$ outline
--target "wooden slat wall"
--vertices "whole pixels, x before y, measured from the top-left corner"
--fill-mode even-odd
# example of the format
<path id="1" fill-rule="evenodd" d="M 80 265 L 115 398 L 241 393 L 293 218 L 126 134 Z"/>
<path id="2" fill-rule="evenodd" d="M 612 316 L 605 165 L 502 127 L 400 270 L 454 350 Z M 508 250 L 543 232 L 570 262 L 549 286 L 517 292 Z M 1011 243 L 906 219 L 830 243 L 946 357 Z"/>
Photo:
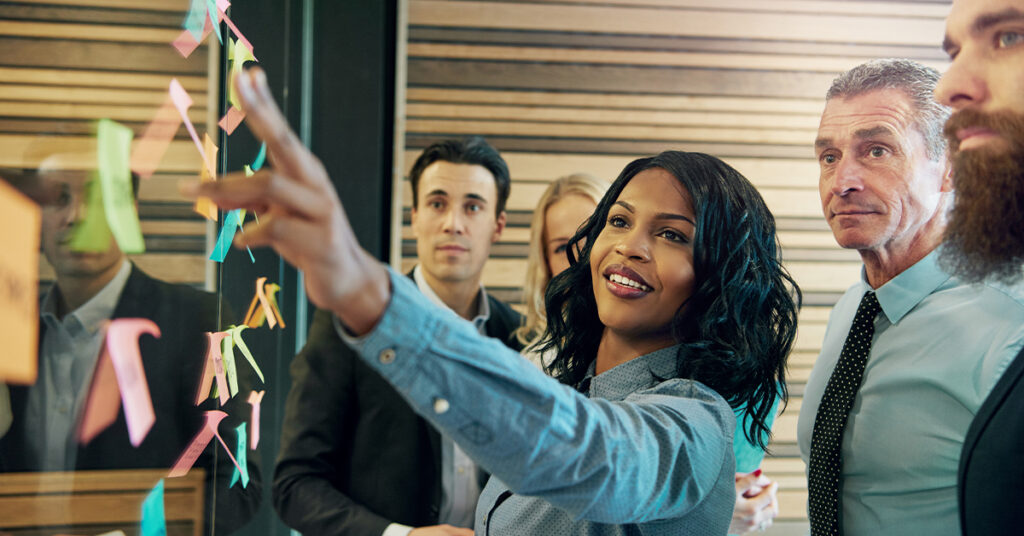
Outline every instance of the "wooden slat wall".
<path id="1" fill-rule="evenodd" d="M 201 137 L 204 130 L 216 139 L 216 104 L 208 101 L 210 48 L 204 44 L 185 60 L 169 43 L 179 35 L 189 0 L 152 0 L 144 2 L 121 0 L 22 0 L 0 4 L 0 167 L 36 167 L 39 162 L 30 147 L 39 136 L 46 136 L 53 151 L 82 153 L 81 167 L 88 170 L 93 164 L 88 155 L 92 152 L 91 123 L 107 117 L 130 127 L 138 138 L 167 96 L 170 79 L 177 77 L 195 102 L 188 112 Z M 202 162 L 183 125 L 155 175 L 140 185 L 139 210 L 148 252 L 132 258 L 151 274 L 162 279 L 202 286 L 207 282 L 205 254 L 208 227 L 176 191 L 179 179 L 197 176 Z M 40 275 L 45 284 L 53 278 L 52 270 L 41 256 Z"/>
<path id="2" fill-rule="evenodd" d="M 788 0 L 526 0 L 518 1 L 408 0 L 406 113 L 396 124 L 405 126 L 405 171 L 423 147 L 438 139 L 481 133 L 506 156 L 514 181 L 508 206 L 511 223 L 485 269 L 485 285 L 510 302 L 520 301 L 532 208 L 549 180 L 582 170 L 611 179 L 633 158 L 671 149 L 700 151 L 719 156 L 745 174 L 758 187 L 777 218 L 786 264 L 801 285 L 805 299 L 796 351 L 790 356 L 791 402 L 775 425 L 774 455 L 763 466 L 781 485 L 781 517 L 772 533 L 803 534 L 807 525 L 804 469 L 796 444 L 796 425 L 804 384 L 818 352 L 832 304 L 860 273 L 859 255 L 838 248 L 821 216 L 812 146 L 827 87 L 836 74 L 875 57 L 908 57 L 942 69 L 946 63 L 939 47 L 950 0 L 886 1 Z M 408 226 L 411 195 L 407 182 L 403 192 L 403 267 L 415 263 L 415 243 Z"/>

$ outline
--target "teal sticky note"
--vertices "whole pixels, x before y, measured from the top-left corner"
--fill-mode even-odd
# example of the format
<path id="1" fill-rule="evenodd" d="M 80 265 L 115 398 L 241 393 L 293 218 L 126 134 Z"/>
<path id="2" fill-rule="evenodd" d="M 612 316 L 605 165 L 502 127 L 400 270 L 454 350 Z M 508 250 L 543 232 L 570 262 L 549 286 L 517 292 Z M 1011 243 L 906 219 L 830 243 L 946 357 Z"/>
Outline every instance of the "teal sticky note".
<path id="1" fill-rule="evenodd" d="M 260 170 L 264 164 L 266 156 L 266 144 L 262 143 L 258 154 L 255 159 L 250 166 L 251 170 L 255 172 Z"/>
<path id="2" fill-rule="evenodd" d="M 85 186 L 86 209 L 84 218 L 76 223 L 71 232 L 69 247 L 74 251 L 95 251 L 102 252 L 107 251 L 110 246 L 111 235 L 104 208 L 102 187 L 95 175 Z"/>
<path id="3" fill-rule="evenodd" d="M 219 234 L 217 241 L 209 259 L 214 261 L 223 263 L 226 256 L 230 248 L 234 237 L 241 222 L 240 213 L 242 209 L 236 209 L 229 212 L 224 218 L 224 222 Z"/>
<path id="4" fill-rule="evenodd" d="M 247 487 L 249 480 L 249 476 L 247 466 L 247 438 L 246 423 L 244 422 L 237 427 L 236 426 L 237 444 L 236 459 L 238 463 L 233 472 L 232 478 L 229 487 L 233 486 L 240 478 L 243 488 Z M 242 469 L 240 474 L 238 467 Z"/>
<path id="5" fill-rule="evenodd" d="M 140 536 L 166 536 L 167 533 L 166 526 L 164 506 L 164 480 L 161 478 L 147 496 L 142 505 L 141 525 Z"/>
<path id="6" fill-rule="evenodd" d="M 122 252 L 131 254 L 144 252 L 145 248 L 133 192 L 130 165 L 133 133 L 131 129 L 108 119 L 101 119 L 97 126 L 98 174 L 102 191 L 102 199 L 108 225 Z"/>
<path id="7" fill-rule="evenodd" d="M 191 0 L 190 8 L 182 25 L 194 38 L 197 43 L 202 41 L 204 27 L 207 16 L 208 9 L 207 4 L 204 0 Z"/>

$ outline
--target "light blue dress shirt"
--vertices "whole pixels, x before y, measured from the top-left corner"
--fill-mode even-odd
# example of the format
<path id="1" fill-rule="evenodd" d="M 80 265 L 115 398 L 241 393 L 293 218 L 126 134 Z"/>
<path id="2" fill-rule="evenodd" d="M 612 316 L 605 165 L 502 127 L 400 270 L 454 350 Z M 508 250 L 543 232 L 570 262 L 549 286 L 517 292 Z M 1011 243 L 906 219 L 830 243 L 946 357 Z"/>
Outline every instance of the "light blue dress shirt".
<path id="1" fill-rule="evenodd" d="M 842 447 L 842 510 L 840 519 L 845 535 L 900 536 L 960 535 L 956 494 L 956 479 L 962 443 L 973 416 L 996 381 L 1024 344 L 1024 293 L 1021 288 L 992 285 L 968 285 L 942 271 L 937 264 L 937 250 L 874 291 L 883 310 L 876 318 L 873 342 L 860 387 L 845 428 Z M 826 384 L 835 366 L 862 296 L 871 288 L 863 277 L 844 294 L 831 313 L 821 352 L 807 383 L 798 424 L 798 440 L 802 457 L 807 463 L 815 416 Z"/>
<path id="2" fill-rule="evenodd" d="M 639 357 L 593 378 L 587 396 L 553 380 L 498 341 L 481 337 L 472 326 L 451 312 L 434 308 L 409 280 L 391 271 L 392 298 L 377 326 L 368 334 L 355 340 L 339 328 L 339 335 L 404 395 L 414 409 L 459 444 L 478 463 L 529 503 L 503 505 L 498 509 L 500 518 L 492 520 L 491 534 L 618 534 L 627 530 L 645 534 L 726 534 L 734 501 L 734 462 L 731 442 L 735 421 L 732 410 L 718 394 L 698 382 L 678 379 L 658 380 L 672 375 L 678 355 L 675 347 Z M 481 533 L 488 527 L 481 517 L 491 510 L 481 495 L 476 530 Z M 611 525 L 640 524 L 632 528 Z"/>

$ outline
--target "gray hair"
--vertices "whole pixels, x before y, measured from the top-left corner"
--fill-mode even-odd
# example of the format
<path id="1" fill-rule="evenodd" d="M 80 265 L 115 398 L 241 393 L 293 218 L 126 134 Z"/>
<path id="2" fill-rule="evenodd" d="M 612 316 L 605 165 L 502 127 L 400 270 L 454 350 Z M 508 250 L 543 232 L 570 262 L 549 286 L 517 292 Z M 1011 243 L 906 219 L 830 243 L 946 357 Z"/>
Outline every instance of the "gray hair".
<path id="1" fill-rule="evenodd" d="M 852 98 L 875 90 L 896 89 L 904 92 L 910 99 L 914 107 L 914 120 L 918 129 L 925 138 L 929 157 L 936 161 L 945 155 L 947 146 L 943 133 L 944 124 L 950 115 L 951 109 L 937 102 L 934 97 L 934 90 L 941 76 L 937 70 L 908 59 L 890 59 L 871 60 L 844 73 L 834 80 L 826 95 L 826 101 L 835 98 Z"/>

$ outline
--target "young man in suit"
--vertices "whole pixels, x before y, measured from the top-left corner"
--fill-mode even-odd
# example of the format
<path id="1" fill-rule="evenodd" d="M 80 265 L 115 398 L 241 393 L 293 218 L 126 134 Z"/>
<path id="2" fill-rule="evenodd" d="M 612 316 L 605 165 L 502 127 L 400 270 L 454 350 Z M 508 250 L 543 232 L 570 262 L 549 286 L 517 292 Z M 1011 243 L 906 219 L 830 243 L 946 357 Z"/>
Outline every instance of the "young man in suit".
<path id="1" fill-rule="evenodd" d="M 971 281 L 1000 280 L 1005 283 L 1020 283 L 1024 256 L 1024 0 L 954 0 L 947 22 L 944 47 L 952 62 L 935 91 L 936 99 L 955 110 L 945 128 L 954 164 L 954 182 L 957 193 L 948 229 L 944 260 L 962 277 Z M 1019 459 L 1024 443 L 1024 354 L 1018 354 L 1012 362 L 998 371 L 1001 375 L 968 428 L 961 455 L 958 479 L 959 512 L 963 535 L 1013 534 L 1020 532 L 1020 484 L 1024 475 Z"/>
<path id="2" fill-rule="evenodd" d="M 184 285 L 167 283 L 150 277 L 127 259 L 112 236 L 105 252 L 72 251 L 69 244 L 72 230 L 85 216 L 88 172 L 64 169 L 61 154 L 47 156 L 38 172 L 39 178 L 57 195 L 43 205 L 41 242 L 44 255 L 53 268 L 57 280 L 41 300 L 39 374 L 34 386 L 9 386 L 13 421 L 10 431 L 0 439 L 0 470 L 7 472 L 29 472 L 151 468 L 170 469 L 202 428 L 205 410 L 220 409 L 230 414 L 218 428 L 230 446 L 234 444 L 233 427 L 248 419 L 249 409 L 244 396 L 235 396 L 221 409 L 211 401 L 195 406 L 196 393 L 206 359 L 207 333 L 221 330 L 220 303 L 215 295 Z M 104 322 L 120 318 L 147 318 L 162 330 L 159 339 L 143 334 L 138 344 L 155 414 L 155 422 L 138 448 L 131 445 L 123 409 L 114 423 L 83 445 L 78 441 L 77 432 L 105 336 Z M 258 454 L 249 453 L 249 483 L 243 490 L 241 485 L 229 486 L 234 466 L 222 452 L 214 464 L 214 450 L 222 447 L 213 440 L 194 465 L 207 470 L 205 533 L 212 524 L 216 534 L 227 534 L 245 523 L 260 505 L 261 485 Z M 240 393 L 247 393 L 254 377 L 239 367 Z M 137 196 L 138 180 L 134 177 L 133 186 Z M 217 497 L 215 519 L 212 497 Z"/>
<path id="3" fill-rule="evenodd" d="M 273 491 L 275 507 L 286 524 L 307 535 L 469 535 L 484 475 L 462 451 L 418 416 L 386 381 L 362 361 L 339 339 L 330 313 L 317 312 L 310 331 L 309 342 L 291 364 L 293 384 L 287 400 L 281 451 L 276 466 Z M 434 303 L 473 323 L 481 333 L 501 340 L 518 351 L 512 332 L 520 325 L 521 315 L 485 292 L 480 279 L 492 244 L 499 239 L 506 222 L 505 205 L 511 185 L 508 169 L 500 154 L 480 137 L 437 142 L 422 151 L 409 174 L 413 192 L 412 227 L 417 240 L 418 264 L 409 275 Z"/>

